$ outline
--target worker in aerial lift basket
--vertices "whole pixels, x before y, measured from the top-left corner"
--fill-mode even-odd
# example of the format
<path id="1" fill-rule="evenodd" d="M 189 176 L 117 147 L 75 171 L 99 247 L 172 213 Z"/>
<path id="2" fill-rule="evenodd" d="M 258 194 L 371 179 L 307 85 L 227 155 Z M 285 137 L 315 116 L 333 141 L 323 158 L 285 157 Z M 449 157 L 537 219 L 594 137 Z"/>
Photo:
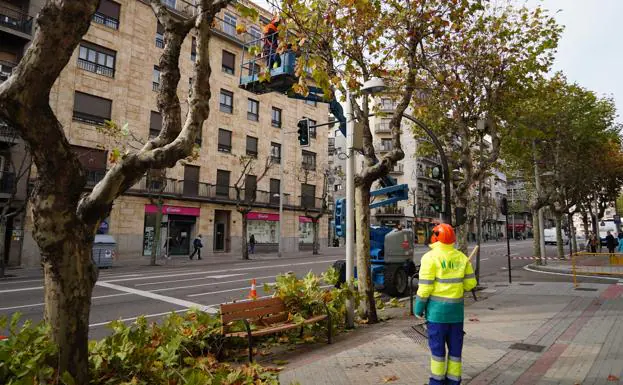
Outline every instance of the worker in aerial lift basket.
<path id="1" fill-rule="evenodd" d="M 267 65 L 269 69 L 277 68 L 281 66 L 281 59 L 280 55 L 276 52 L 278 48 L 278 28 L 280 23 L 280 19 L 278 15 L 273 17 L 269 23 L 264 26 L 264 42 L 263 51 L 266 58 Z"/>
<path id="2" fill-rule="evenodd" d="M 476 287 L 477 283 L 472 265 L 468 258 L 453 246 L 456 240 L 454 229 L 448 224 L 439 224 L 433 230 L 430 246 L 431 250 L 422 257 L 419 275 L 419 283 L 415 305 L 414 314 L 418 317 L 426 316 L 429 346 L 431 353 L 431 372 L 429 385 L 459 385 L 461 381 L 461 375 L 462 369 L 461 356 L 463 344 L 464 300 L 464 292 L 469 291 Z M 446 356 L 446 344 L 448 351 Z"/>

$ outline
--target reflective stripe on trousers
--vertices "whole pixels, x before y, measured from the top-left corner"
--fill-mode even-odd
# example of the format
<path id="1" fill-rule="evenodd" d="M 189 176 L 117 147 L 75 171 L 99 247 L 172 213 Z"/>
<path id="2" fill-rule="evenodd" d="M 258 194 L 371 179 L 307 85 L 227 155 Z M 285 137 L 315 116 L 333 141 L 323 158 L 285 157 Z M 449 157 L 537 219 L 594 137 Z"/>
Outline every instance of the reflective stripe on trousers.
<path id="1" fill-rule="evenodd" d="M 437 323 L 429 322 L 428 325 L 429 346 L 431 351 L 431 373 L 429 385 L 460 385 L 462 368 L 461 361 L 461 357 L 463 341 L 463 323 Z M 446 344 L 448 353 L 446 359 Z"/>

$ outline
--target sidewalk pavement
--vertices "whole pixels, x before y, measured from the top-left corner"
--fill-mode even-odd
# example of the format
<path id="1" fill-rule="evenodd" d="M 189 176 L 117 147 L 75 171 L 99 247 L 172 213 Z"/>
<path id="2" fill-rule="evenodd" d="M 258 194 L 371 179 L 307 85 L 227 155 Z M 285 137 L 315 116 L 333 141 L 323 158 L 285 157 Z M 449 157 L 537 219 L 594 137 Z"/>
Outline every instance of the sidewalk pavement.
<path id="1" fill-rule="evenodd" d="M 480 293 L 480 300 L 467 307 L 465 325 L 466 334 L 463 355 L 463 383 L 473 385 L 552 385 L 557 384 L 572 385 L 623 384 L 623 318 L 623 286 L 604 284 L 583 284 L 575 290 L 571 283 L 538 282 L 507 285 L 496 285 Z M 411 329 L 415 319 L 406 315 L 406 309 L 400 309 L 398 317 L 377 325 L 359 327 L 356 331 L 340 335 L 332 345 L 317 345 L 310 349 L 298 349 L 287 354 L 288 363 L 280 376 L 281 383 L 287 385 L 297 380 L 301 385 L 315 385 L 428 384 L 429 356 L 426 340 Z"/>

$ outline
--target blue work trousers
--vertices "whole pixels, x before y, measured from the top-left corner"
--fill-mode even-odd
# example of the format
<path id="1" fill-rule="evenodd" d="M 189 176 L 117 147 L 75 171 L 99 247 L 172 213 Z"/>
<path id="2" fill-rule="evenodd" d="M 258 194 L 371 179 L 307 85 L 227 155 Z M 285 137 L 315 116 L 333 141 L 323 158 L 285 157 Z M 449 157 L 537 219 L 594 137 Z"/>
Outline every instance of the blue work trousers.
<path id="1" fill-rule="evenodd" d="M 428 322 L 427 326 L 429 347 L 431 351 L 431 373 L 429 385 L 460 385 L 462 368 L 461 358 L 464 334 L 463 327 L 463 323 L 438 323 Z M 446 356 L 446 345 L 448 353 Z"/>

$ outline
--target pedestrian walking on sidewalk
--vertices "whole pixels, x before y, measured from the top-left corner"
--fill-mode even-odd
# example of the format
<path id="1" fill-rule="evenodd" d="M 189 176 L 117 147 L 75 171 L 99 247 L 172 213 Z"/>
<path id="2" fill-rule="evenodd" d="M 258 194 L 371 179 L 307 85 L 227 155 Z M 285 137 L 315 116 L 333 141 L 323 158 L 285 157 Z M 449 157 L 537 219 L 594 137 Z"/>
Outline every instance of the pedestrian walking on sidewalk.
<path id="1" fill-rule="evenodd" d="M 597 251 L 597 245 L 598 241 L 596 235 L 592 232 L 590 232 L 588 242 L 591 254 L 592 253 L 596 253 Z"/>
<path id="2" fill-rule="evenodd" d="M 201 261 L 201 248 L 203 247 L 202 240 L 202 235 L 200 234 L 194 239 L 193 243 L 193 247 L 194 249 L 192 253 L 189 257 L 191 261 L 196 253 L 199 261 L 200 259 Z"/>
<path id="3" fill-rule="evenodd" d="M 255 234 L 251 234 L 249 241 L 249 250 L 250 254 L 254 254 L 255 253 L 255 249 L 256 241 L 254 235 Z"/>
<path id="4" fill-rule="evenodd" d="M 464 292 L 472 290 L 477 284 L 473 268 L 468 258 L 461 252 L 454 247 L 456 236 L 453 228 L 448 224 L 439 224 L 433 230 L 430 246 L 431 250 L 422 257 L 419 275 L 419 283 L 414 312 L 417 317 L 426 317 L 429 341 L 429 347 L 431 351 L 431 372 L 429 385 L 461 385 L 462 364 L 461 357 L 463 345 L 464 301 Z M 449 352 L 446 356 L 446 345 Z"/>
<path id="5" fill-rule="evenodd" d="M 606 241 L 606 245 L 608 249 L 609 254 L 614 254 L 615 249 L 618 245 L 618 242 L 616 238 L 612 235 L 611 231 L 607 231 Z"/>

